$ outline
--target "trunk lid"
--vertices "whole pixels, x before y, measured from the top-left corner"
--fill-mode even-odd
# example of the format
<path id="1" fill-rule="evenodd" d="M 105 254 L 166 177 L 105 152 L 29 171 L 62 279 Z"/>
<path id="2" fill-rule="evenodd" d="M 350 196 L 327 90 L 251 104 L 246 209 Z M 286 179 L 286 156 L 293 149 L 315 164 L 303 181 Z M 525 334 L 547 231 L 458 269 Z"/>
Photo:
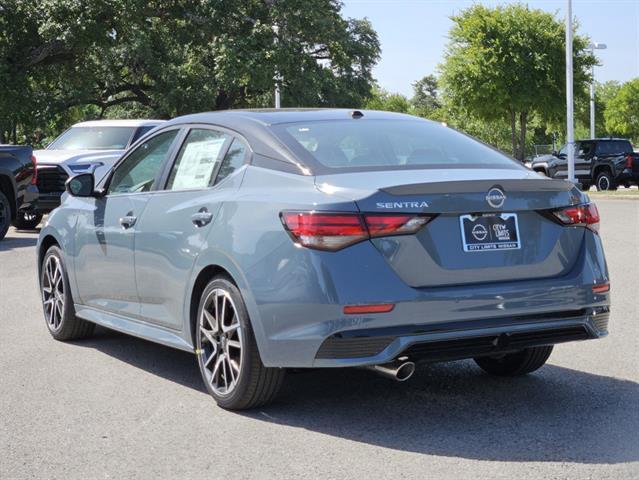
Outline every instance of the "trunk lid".
<path id="1" fill-rule="evenodd" d="M 373 239 L 373 243 L 402 280 L 412 287 L 431 287 L 554 277 L 566 274 L 578 259 L 585 230 L 580 227 L 564 227 L 545 215 L 545 211 L 586 202 L 588 198 L 570 183 L 546 178 L 527 170 L 446 169 L 349 173 L 316 177 L 316 184 L 321 191 L 353 200 L 363 213 L 420 213 L 435 216 L 418 234 Z M 496 250 L 467 251 L 480 238 L 492 238 L 499 228 L 510 229 L 518 244 L 490 243 Z M 473 238 L 473 227 L 477 222 L 482 224 L 475 233 L 481 234 Z"/>

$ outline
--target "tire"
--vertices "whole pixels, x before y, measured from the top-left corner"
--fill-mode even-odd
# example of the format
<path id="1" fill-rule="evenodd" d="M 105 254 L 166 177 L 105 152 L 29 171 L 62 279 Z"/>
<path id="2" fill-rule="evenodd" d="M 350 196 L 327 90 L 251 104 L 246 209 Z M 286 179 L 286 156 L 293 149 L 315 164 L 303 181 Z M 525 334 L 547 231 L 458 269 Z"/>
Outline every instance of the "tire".
<path id="1" fill-rule="evenodd" d="M 542 346 L 540 347 L 534 347 L 525 349 L 518 352 L 508 354 L 498 357 L 479 357 L 474 359 L 478 366 L 491 375 L 500 376 L 521 376 L 535 371 L 543 366 L 548 359 L 553 349 L 553 346 Z"/>
<path id="2" fill-rule="evenodd" d="M 13 224 L 16 229 L 23 230 L 34 230 L 40 223 L 44 215 L 28 212 L 18 212 L 17 216 Z"/>
<path id="3" fill-rule="evenodd" d="M 611 174 L 608 170 L 603 170 L 597 175 L 595 183 L 597 191 L 609 191 L 616 190 L 617 187 Z"/>
<path id="4" fill-rule="evenodd" d="M 267 368 L 262 363 L 247 311 L 239 290 L 227 277 L 219 276 L 210 281 L 201 296 L 195 321 L 195 334 L 196 354 L 201 374 L 207 390 L 221 408 L 233 410 L 243 410 L 265 405 L 271 402 L 278 392 L 284 380 L 285 370 L 278 368 Z"/>
<path id="5" fill-rule="evenodd" d="M 585 192 L 588 192 L 590 190 L 591 186 L 591 184 L 582 182 L 581 185 L 581 190 Z"/>
<path id="6" fill-rule="evenodd" d="M 10 225 L 11 221 L 11 208 L 10 203 L 8 199 L 4 193 L 0 190 L 0 241 L 5 237 Z"/>
<path id="7" fill-rule="evenodd" d="M 63 255 L 59 247 L 53 246 L 46 251 L 41 267 L 40 284 L 45 322 L 50 333 L 56 340 L 64 341 L 75 340 L 89 337 L 93 332 L 95 325 L 76 316 Z"/>

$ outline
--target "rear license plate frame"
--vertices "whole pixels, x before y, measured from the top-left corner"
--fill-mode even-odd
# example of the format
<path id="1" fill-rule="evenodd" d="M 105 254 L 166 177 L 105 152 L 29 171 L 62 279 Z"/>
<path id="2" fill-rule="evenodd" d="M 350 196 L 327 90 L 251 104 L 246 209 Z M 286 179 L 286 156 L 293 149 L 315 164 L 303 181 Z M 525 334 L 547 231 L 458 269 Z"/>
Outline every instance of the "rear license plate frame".
<path id="1" fill-rule="evenodd" d="M 468 253 L 492 251 L 517 250 L 521 250 L 521 239 L 518 222 L 518 215 L 515 213 L 487 213 L 474 215 L 470 214 L 460 215 L 460 228 L 463 250 Z M 512 239 L 514 233 L 515 239 Z"/>

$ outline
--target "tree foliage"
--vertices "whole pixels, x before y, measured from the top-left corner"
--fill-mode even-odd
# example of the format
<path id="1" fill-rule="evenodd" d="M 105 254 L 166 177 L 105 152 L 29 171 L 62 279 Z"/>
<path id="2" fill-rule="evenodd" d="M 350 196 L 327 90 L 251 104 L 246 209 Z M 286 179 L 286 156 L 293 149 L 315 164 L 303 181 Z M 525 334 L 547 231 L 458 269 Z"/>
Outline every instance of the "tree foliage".
<path id="1" fill-rule="evenodd" d="M 51 121 L 63 123 L 79 109 L 96 116 L 109 115 L 109 110 L 125 113 L 168 117 L 197 111 L 272 105 L 274 79 L 278 71 L 282 79 L 282 102 L 284 106 L 341 106 L 361 104 L 369 95 L 372 84 L 372 68 L 378 60 L 380 50 L 377 36 L 368 21 L 342 18 L 340 1 L 336 0 L 98 0 L 87 2 L 72 0 L 0 0 L 0 86 L 0 135 L 10 133 L 20 126 L 26 131 Z"/>
<path id="2" fill-rule="evenodd" d="M 605 115 L 605 124 L 608 131 L 613 134 L 631 138 L 634 142 L 639 143 L 639 77 L 627 82 L 620 87 L 613 93 L 606 106 Z"/>
<path id="3" fill-rule="evenodd" d="M 475 5 L 452 17 L 454 24 L 449 34 L 450 40 L 441 70 L 441 81 L 445 93 L 457 107 L 484 121 L 506 120 L 510 124 L 513 155 L 523 160 L 527 126 L 532 116 L 536 115 L 545 120 L 560 119 L 565 109 L 565 32 L 563 23 L 557 20 L 554 15 L 519 4 L 491 8 Z M 574 90 L 577 95 L 583 95 L 589 78 L 588 72 L 595 59 L 586 49 L 588 42 L 586 38 L 575 35 L 573 60 L 574 70 Z"/>

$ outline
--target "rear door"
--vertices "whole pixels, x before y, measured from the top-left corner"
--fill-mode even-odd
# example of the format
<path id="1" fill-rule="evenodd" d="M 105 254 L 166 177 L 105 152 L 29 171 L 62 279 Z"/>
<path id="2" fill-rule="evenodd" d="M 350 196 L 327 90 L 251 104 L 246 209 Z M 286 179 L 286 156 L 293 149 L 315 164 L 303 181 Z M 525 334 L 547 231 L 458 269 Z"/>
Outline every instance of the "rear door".
<path id="1" fill-rule="evenodd" d="M 234 173 L 245 161 L 248 151 L 247 145 L 227 131 L 218 130 L 203 126 L 191 128 L 174 162 L 166 172 L 161 189 L 151 195 L 140 225 L 135 250 L 136 278 L 141 301 L 141 313 L 146 321 L 177 330 L 182 330 L 184 316 L 183 308 L 190 276 L 195 261 L 217 216 L 223 201 L 238 188 L 240 179 Z"/>
<path id="2" fill-rule="evenodd" d="M 105 196 L 87 201 L 94 203 L 78 215 L 76 244 L 77 248 L 75 266 L 80 300 L 83 304 L 97 309 L 134 317 L 139 314 L 139 301 L 134 272 L 134 239 L 139 229 L 139 221 L 148 200 L 148 192 L 159 178 L 165 161 L 169 156 L 180 130 L 174 129 L 159 134 L 142 144 L 127 156 L 116 168 Z"/>

